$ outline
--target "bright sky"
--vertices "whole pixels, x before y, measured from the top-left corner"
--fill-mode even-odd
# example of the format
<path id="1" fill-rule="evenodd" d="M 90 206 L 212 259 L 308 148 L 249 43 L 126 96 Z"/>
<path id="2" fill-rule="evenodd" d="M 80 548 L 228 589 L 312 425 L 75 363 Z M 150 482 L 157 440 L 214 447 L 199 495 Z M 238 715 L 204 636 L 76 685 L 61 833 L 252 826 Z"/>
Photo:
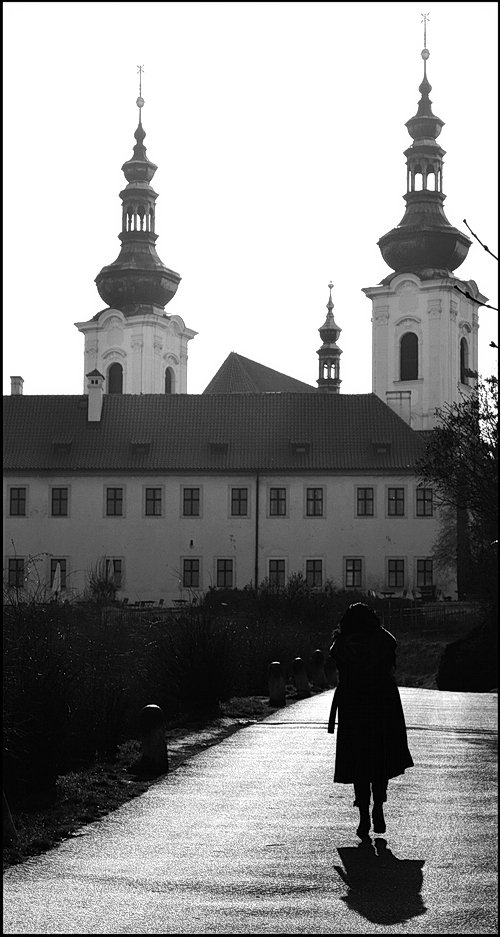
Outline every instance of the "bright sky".
<path id="1" fill-rule="evenodd" d="M 434 113 L 446 122 L 439 140 L 446 153 L 443 180 L 448 221 L 467 233 L 462 218 L 497 255 L 497 3 L 296 3 L 4 2 L 4 393 L 10 394 L 10 374 L 24 377 L 24 394 L 80 394 L 83 390 L 83 338 L 73 323 L 87 320 L 104 307 L 93 281 L 101 268 L 117 259 L 122 206 L 117 194 L 126 185 L 120 166 L 131 157 L 137 123 L 138 65 L 143 63 L 143 118 L 148 156 L 156 165 L 158 255 L 183 278 L 166 312 L 179 315 L 199 335 L 189 344 L 188 392 L 200 393 L 232 350 L 314 385 L 318 374 L 319 328 L 325 319 L 329 280 L 333 279 L 334 316 L 340 329 L 342 393 L 371 392 L 371 305 L 360 289 L 377 284 L 389 271 L 376 245 L 379 238 L 400 222 L 405 208 L 406 170 L 403 152 L 411 142 L 404 123 L 415 114 L 423 72 L 421 11 L 430 13 L 427 35 L 429 80 Z M 475 281 L 492 306 L 498 306 L 497 263 L 475 242 L 457 275 Z M 479 370 L 484 376 L 496 371 L 497 313 L 480 308 Z"/>

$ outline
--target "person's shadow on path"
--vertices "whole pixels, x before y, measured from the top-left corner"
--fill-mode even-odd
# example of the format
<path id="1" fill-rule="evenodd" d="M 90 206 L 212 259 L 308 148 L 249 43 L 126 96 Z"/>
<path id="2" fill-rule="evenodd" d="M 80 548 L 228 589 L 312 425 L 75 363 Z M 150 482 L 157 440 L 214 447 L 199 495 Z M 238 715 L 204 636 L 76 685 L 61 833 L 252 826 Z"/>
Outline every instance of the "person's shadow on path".
<path id="1" fill-rule="evenodd" d="M 369 839 L 364 840 L 358 847 L 341 847 L 337 849 L 344 867 L 335 865 L 336 870 L 349 889 L 348 894 L 341 899 L 352 909 L 373 923 L 390 925 L 403 922 L 411 918 L 427 912 L 420 893 L 423 881 L 422 868 L 425 860 L 398 860 L 387 846 L 386 839 L 378 838 L 373 842 Z"/>

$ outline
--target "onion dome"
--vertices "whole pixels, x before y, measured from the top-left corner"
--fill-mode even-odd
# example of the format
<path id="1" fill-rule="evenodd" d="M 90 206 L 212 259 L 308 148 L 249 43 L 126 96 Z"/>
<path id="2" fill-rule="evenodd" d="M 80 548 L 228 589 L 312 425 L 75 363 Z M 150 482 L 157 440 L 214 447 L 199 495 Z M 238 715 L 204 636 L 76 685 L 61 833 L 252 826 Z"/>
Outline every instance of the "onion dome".
<path id="1" fill-rule="evenodd" d="M 317 352 L 319 359 L 319 376 L 317 382 L 319 391 L 334 393 L 339 393 L 341 380 L 339 376 L 340 368 L 340 356 L 342 352 L 336 343 L 341 331 L 335 322 L 333 314 L 334 305 L 332 300 L 331 291 L 333 287 L 332 281 L 328 284 L 330 291 L 329 300 L 327 304 L 327 316 L 325 322 L 318 330 L 323 343 Z"/>
<path id="2" fill-rule="evenodd" d="M 155 244 L 158 236 L 155 232 L 155 204 L 158 196 L 150 184 L 158 167 L 147 158 L 144 142 L 145 134 L 141 119 L 141 111 L 144 101 L 140 96 L 136 101 L 139 108 L 139 123 L 134 135 L 136 141 L 132 158 L 123 164 L 122 169 L 128 184 L 119 194 L 122 201 L 122 230 L 119 235 L 122 245 L 118 258 L 110 265 L 103 267 L 95 280 L 99 294 L 108 306 L 119 309 L 125 314 L 135 314 L 146 311 L 161 311 L 174 296 L 181 278 L 178 274 L 166 267 L 156 253 Z"/>
<path id="3" fill-rule="evenodd" d="M 468 237 L 450 224 L 444 212 L 443 204 L 446 197 L 442 190 L 443 159 L 445 152 L 436 141 L 445 123 L 433 114 L 429 93 L 432 89 L 427 78 L 426 67 L 429 52 L 425 47 L 421 54 L 424 61 L 424 77 L 419 89 L 421 95 L 415 116 L 405 123 L 413 142 L 405 152 L 407 160 L 407 192 L 404 196 L 406 203 L 405 213 L 399 225 L 381 238 L 378 243 L 384 260 L 396 272 L 382 281 L 387 284 L 397 273 L 414 272 L 423 280 L 439 276 L 451 276 L 453 271 L 462 264 L 472 243 Z"/>

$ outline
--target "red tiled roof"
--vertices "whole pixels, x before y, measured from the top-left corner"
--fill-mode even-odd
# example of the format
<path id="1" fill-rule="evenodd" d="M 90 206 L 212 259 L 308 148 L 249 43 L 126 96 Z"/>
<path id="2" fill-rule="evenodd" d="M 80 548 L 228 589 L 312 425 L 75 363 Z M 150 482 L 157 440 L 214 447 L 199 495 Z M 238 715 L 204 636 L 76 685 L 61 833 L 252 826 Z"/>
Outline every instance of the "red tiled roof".
<path id="1" fill-rule="evenodd" d="M 101 422 L 87 421 L 87 396 L 40 396 L 12 395 L 4 398 L 4 471 L 153 471 L 157 472 L 234 471 L 351 471 L 356 470 L 409 471 L 421 453 L 424 441 L 376 395 L 337 395 L 312 392 L 305 394 L 104 395 Z M 297 440 L 308 444 L 302 452 L 297 451 Z M 149 446 L 134 446 L 139 439 L 149 442 Z"/>
<path id="2" fill-rule="evenodd" d="M 225 393 L 252 393 L 281 392 L 288 393 L 317 391 L 315 387 L 233 352 L 231 352 L 203 392 L 204 394 Z"/>

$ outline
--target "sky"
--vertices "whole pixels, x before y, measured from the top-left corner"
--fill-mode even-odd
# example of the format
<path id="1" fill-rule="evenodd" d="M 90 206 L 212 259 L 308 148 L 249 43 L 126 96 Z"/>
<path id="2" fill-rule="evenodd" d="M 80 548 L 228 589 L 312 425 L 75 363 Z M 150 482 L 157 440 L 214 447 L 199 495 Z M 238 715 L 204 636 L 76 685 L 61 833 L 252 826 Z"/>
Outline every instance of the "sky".
<path id="1" fill-rule="evenodd" d="M 142 117 L 148 158 L 159 166 L 152 185 L 159 194 L 156 213 L 157 251 L 163 263 L 183 277 L 176 294 L 166 308 L 199 334 L 188 345 L 188 393 L 201 393 L 232 350 L 315 386 L 318 375 L 319 328 L 325 320 L 329 280 L 333 281 L 334 316 L 340 331 L 342 393 L 371 393 L 371 303 L 360 290 L 378 284 L 390 271 L 377 248 L 377 240 L 400 222 L 405 208 L 406 173 L 404 151 L 411 141 L 404 124 L 416 111 L 423 71 L 421 12 L 430 13 L 427 29 L 428 69 L 434 113 L 445 122 L 439 141 L 446 153 L 443 176 L 446 215 L 451 224 L 468 234 L 462 219 L 497 255 L 497 3 L 294 3 L 4 2 L 4 393 L 10 394 L 10 374 L 24 377 L 24 394 L 82 394 L 84 386 L 83 336 L 74 326 L 105 308 L 93 281 L 102 267 L 115 261 L 120 249 L 122 164 L 131 157 L 137 123 L 138 65 L 144 65 Z M 492 306 L 498 306 L 497 262 L 475 241 L 457 275 L 475 281 Z M 479 309 L 479 370 L 484 376 L 496 372 L 497 312 Z"/>

